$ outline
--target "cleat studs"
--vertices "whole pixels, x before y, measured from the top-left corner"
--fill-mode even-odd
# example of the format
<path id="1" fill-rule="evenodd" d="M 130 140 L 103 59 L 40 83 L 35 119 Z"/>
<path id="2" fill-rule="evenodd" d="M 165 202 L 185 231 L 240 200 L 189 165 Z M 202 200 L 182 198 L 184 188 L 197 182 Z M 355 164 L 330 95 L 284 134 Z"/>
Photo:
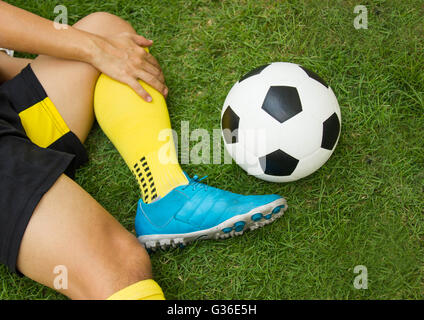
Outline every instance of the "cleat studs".
<path id="1" fill-rule="evenodd" d="M 229 227 L 222 229 L 222 232 L 227 233 L 231 232 L 233 228 Z"/>
<path id="2" fill-rule="evenodd" d="M 145 244 L 146 247 L 149 248 L 155 248 L 156 244 L 156 242 L 154 241 L 147 241 Z"/>
<path id="3" fill-rule="evenodd" d="M 255 221 L 256 222 L 262 219 L 263 217 L 261 213 L 257 213 L 251 216 L 251 220 Z"/>
<path id="4" fill-rule="evenodd" d="M 240 222 L 236 222 L 234 225 L 234 228 L 236 232 L 240 232 L 243 231 L 245 224 L 246 223 L 242 221 L 238 221 Z"/>
<path id="5" fill-rule="evenodd" d="M 272 211 L 273 214 L 279 213 L 280 212 L 283 207 L 284 209 L 284 205 L 279 206 L 275 207 Z"/>
<path id="6" fill-rule="evenodd" d="M 268 214 L 267 216 L 266 214 L 264 218 L 267 220 L 269 220 L 272 216 L 272 214 Z"/>

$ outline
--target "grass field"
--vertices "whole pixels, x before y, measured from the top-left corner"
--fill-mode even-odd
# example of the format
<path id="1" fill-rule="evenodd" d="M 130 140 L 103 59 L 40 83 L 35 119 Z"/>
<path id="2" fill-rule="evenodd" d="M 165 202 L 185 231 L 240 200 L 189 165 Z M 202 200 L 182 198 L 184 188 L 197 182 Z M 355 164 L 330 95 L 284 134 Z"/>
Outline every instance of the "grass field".
<path id="1" fill-rule="evenodd" d="M 267 1 L 263 0 L 217 1 L 154 0 L 132 1 L 117 0 L 101 1 L 34 1 L 14 0 L 9 2 L 50 19 L 55 17 L 53 10 L 57 4 L 67 5 L 70 24 L 93 11 L 108 11 L 130 21 L 138 32 L 156 40 L 152 52 L 162 64 L 170 91 L 168 102 L 173 127 L 179 132 L 181 120 L 190 120 L 190 128 L 218 129 L 222 104 L 231 86 L 243 74 L 255 67 L 273 61 L 287 61 L 301 64 L 317 72 L 330 84 L 339 99 L 342 115 L 342 133 L 337 149 L 326 165 L 310 177 L 289 184 L 272 184 L 251 177 L 235 164 L 217 165 L 183 165 L 188 174 L 208 175 L 207 184 L 240 193 L 278 193 L 287 197 L 289 208 L 285 216 L 271 225 L 229 240 L 198 242 L 184 249 L 154 253 L 151 257 L 156 279 L 170 299 L 424 299 L 424 6 L 422 0 L 384 1 Z M 90 163 L 78 172 L 76 180 L 127 228 L 133 231 L 133 221 L 138 197 L 138 186 L 118 153 L 96 124 L 86 144 L 90 154 Z M 0 269 L 0 299 L 65 299 L 61 295 L 30 280 L 10 274 L 2 265 Z M 355 5 L 366 5 L 368 9 L 368 29 L 356 30 L 353 25 Z M 352 285 L 356 275 L 353 270 L 359 264 L 368 268 L 368 290 L 358 290 Z"/>

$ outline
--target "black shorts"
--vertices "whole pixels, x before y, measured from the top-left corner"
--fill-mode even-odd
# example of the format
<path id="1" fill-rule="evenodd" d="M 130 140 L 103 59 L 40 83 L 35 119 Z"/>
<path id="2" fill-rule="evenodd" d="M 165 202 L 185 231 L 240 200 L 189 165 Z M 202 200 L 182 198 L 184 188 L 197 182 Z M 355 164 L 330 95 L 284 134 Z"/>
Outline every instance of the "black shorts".
<path id="1" fill-rule="evenodd" d="M 48 96 L 29 65 L 14 78 L 0 85 L 0 263 L 5 264 L 11 271 L 16 272 L 16 264 L 21 241 L 27 226 L 35 208 L 40 200 L 63 172 L 73 179 L 76 169 L 88 160 L 86 150 L 75 134 L 71 132 Z"/>

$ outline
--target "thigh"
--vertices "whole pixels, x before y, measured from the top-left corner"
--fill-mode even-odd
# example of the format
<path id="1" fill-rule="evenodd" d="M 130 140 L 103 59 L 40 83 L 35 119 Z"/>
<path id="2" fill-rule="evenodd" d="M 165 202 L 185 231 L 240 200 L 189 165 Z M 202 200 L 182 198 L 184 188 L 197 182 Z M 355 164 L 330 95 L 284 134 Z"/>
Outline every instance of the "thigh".
<path id="1" fill-rule="evenodd" d="M 77 184 L 63 174 L 43 197 L 33 213 L 22 240 L 17 263 L 18 270 L 30 278 L 49 287 L 56 289 L 54 285 L 57 275 L 53 272 L 58 265 L 66 267 L 69 288 L 57 290 L 71 298 L 85 298 L 89 297 L 104 298 L 118 290 L 128 279 L 121 279 L 128 264 L 137 265 L 135 272 L 141 278 L 150 278 L 150 262 L 147 254 L 135 237 L 122 226 L 95 200 Z M 139 261 L 130 261 L 136 256 Z"/>
<path id="2" fill-rule="evenodd" d="M 99 74 L 96 70 L 89 65 L 81 62 L 67 60 L 46 56 L 38 56 L 31 64 L 32 69 L 45 90 L 48 96 L 55 106 L 71 131 L 75 133 L 80 140 L 84 142 L 91 128 L 94 121 L 94 114 L 92 106 L 94 87 Z"/>

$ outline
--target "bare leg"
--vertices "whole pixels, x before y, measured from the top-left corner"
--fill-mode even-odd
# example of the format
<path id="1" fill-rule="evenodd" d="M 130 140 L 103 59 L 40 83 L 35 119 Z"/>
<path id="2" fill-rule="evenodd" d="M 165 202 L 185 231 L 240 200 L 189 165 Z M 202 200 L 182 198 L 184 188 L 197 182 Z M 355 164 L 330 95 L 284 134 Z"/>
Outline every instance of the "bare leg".
<path id="1" fill-rule="evenodd" d="M 0 52 L 0 84 L 15 77 L 25 66 L 33 61 L 33 60 L 29 59 L 12 57 L 9 56 L 3 52 Z"/>
<path id="2" fill-rule="evenodd" d="M 30 278 L 49 287 L 54 288 L 54 278 L 58 275 L 53 272 L 56 266 L 61 265 L 67 267 L 68 277 L 68 289 L 60 292 L 73 299 L 105 299 L 117 291 L 139 281 L 152 278 L 149 256 L 134 236 L 124 228 L 82 188 L 67 176 L 63 175 L 44 196 L 34 212 L 23 238 L 18 258 L 18 269 L 24 274 Z"/>
<path id="3" fill-rule="evenodd" d="M 67 267 L 69 279 L 69 289 L 62 292 L 72 299 L 91 298 L 102 299 L 131 284 L 151 277 L 151 268 L 148 255 L 133 235 L 128 232 L 87 193 L 68 177 L 62 176 L 44 196 L 34 212 L 23 238 L 18 259 L 18 269 L 30 278 L 52 288 L 55 275 L 52 270 L 59 264 Z M 86 138 L 94 120 L 92 100 L 95 83 L 99 74 L 97 70 L 85 63 L 63 60 L 40 55 L 32 64 L 32 68 L 68 126 L 83 142 Z M 90 32 L 106 35 L 124 32 L 134 32 L 131 26 L 120 18 L 106 13 L 94 13 L 79 21 L 75 26 Z"/>

